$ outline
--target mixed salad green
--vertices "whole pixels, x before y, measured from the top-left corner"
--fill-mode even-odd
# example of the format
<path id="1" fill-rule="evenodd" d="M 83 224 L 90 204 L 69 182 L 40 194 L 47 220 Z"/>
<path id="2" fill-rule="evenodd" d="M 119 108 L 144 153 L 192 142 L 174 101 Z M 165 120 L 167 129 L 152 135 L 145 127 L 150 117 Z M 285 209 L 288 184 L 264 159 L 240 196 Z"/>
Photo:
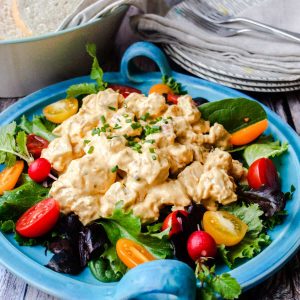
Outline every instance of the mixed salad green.
<path id="1" fill-rule="evenodd" d="M 288 150 L 288 144 L 275 141 L 271 135 L 266 136 L 258 134 L 253 140 L 243 145 L 236 145 L 229 151 L 237 159 L 243 162 L 248 171 L 248 181 L 237 189 L 238 201 L 220 208 L 221 215 L 215 217 L 225 218 L 229 214 L 232 221 L 236 217 L 245 230 L 239 242 L 233 244 L 215 243 L 218 237 L 208 233 L 202 234 L 201 238 L 214 258 L 204 254 L 203 249 L 195 249 L 189 241 L 193 233 L 210 231 L 206 229 L 208 225 L 203 222 L 206 210 L 202 205 L 194 204 L 182 211 L 170 212 L 170 208 L 166 207 L 158 221 L 145 226 L 131 211 L 124 211 L 121 199 L 110 218 L 102 218 L 84 226 L 75 214 L 62 215 L 53 201 L 41 204 L 48 196 L 49 190 L 56 174 L 41 176 L 47 166 L 46 162 L 38 161 L 41 152 L 56 136 L 51 132 L 58 125 L 43 116 L 34 116 L 30 121 L 25 115 L 17 122 L 13 122 L 0 128 L 0 163 L 5 165 L 6 169 L 0 173 L 0 230 L 5 233 L 14 232 L 16 241 L 22 245 L 44 245 L 55 254 L 46 266 L 58 272 L 78 275 L 87 265 L 95 277 L 102 282 L 118 281 L 127 272 L 130 262 L 123 258 L 121 241 L 129 240 L 137 250 L 147 254 L 145 260 L 171 258 L 175 257 L 185 262 L 195 269 L 195 273 L 201 283 L 199 294 L 202 299 L 215 299 L 216 294 L 226 299 L 235 299 L 240 295 L 241 289 L 237 281 L 228 274 L 215 275 L 215 266 L 220 260 L 230 268 L 235 268 L 244 258 L 251 259 L 272 242 L 267 231 L 283 221 L 287 213 L 284 209 L 286 201 L 292 198 L 294 187 L 286 194 L 282 194 L 276 168 L 270 159 L 281 155 Z M 267 119 L 267 115 L 261 105 L 254 101 L 238 98 L 200 104 L 199 109 L 203 118 L 213 123 L 217 122 L 221 124 L 231 133 L 235 134 L 251 128 L 250 135 L 257 129 L 256 124 Z M 133 91 L 129 87 L 110 85 L 103 81 L 103 72 L 98 63 L 95 45 L 87 44 L 87 51 L 93 59 L 91 77 L 97 83 L 83 83 L 69 87 L 66 95 L 71 98 L 96 93 L 108 87 L 115 88 L 126 95 Z M 40 209 L 39 205 L 51 215 L 54 224 L 50 228 L 39 223 L 39 230 L 32 235 L 24 219 L 29 210 L 31 216 Z M 162 82 L 166 85 L 165 90 L 172 93 L 163 93 L 169 103 L 176 103 L 178 96 L 187 93 L 174 79 L 164 76 Z M 15 168 L 16 162 L 21 160 L 26 162 L 25 166 Z"/>

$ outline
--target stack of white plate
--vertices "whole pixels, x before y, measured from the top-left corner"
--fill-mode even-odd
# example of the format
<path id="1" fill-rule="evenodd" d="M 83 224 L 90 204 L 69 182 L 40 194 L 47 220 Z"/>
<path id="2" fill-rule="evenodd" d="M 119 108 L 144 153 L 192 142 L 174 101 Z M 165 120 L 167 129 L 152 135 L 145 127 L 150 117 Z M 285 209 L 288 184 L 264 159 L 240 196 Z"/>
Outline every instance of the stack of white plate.
<path id="1" fill-rule="evenodd" d="M 193 50 L 193 47 L 189 47 L 183 44 L 177 43 L 162 44 L 166 52 L 175 62 L 185 69 L 199 77 L 231 87 L 242 90 L 262 92 L 279 92 L 299 90 L 300 88 L 300 74 L 295 74 L 280 72 L 249 68 L 246 67 L 233 62 L 229 56 L 225 61 L 215 60 L 214 57 L 214 52 L 207 49 L 197 49 L 197 51 Z M 210 5 L 214 6 L 215 3 L 221 4 L 227 9 L 233 11 L 239 11 L 242 5 L 252 5 L 255 3 L 261 2 L 264 0 L 255 0 L 252 2 L 244 0 L 233 0 L 229 1 L 225 0 L 210 0 Z M 175 14 L 177 10 L 173 10 L 169 15 Z"/>

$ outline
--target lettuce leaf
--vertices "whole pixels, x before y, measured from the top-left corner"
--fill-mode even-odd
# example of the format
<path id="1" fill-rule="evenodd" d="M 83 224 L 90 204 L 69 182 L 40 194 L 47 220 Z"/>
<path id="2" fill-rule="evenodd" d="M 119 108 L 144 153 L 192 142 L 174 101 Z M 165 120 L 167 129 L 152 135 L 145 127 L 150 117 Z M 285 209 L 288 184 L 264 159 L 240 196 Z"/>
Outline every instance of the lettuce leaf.
<path id="1" fill-rule="evenodd" d="M 230 247 L 225 247 L 223 244 L 218 247 L 219 254 L 223 260 L 230 268 L 234 267 L 239 259 L 248 258 L 248 259 L 252 258 L 256 255 L 261 252 L 263 248 L 271 243 L 271 239 L 268 235 L 264 233 L 264 226 L 261 217 L 263 215 L 263 211 L 259 207 L 257 204 L 253 204 L 247 205 L 243 203 L 242 205 L 235 204 L 224 207 L 223 209 L 231 213 L 240 219 L 248 225 L 248 229 L 246 234 L 243 240 L 238 244 L 234 246 Z"/>
<path id="2" fill-rule="evenodd" d="M 276 142 L 262 143 L 256 143 L 246 147 L 243 153 L 243 156 L 245 160 L 249 166 L 256 160 L 263 157 L 268 158 L 274 157 L 280 155 L 288 150 L 288 143 L 282 143 L 282 144 L 278 141 L 274 141 Z"/>
<path id="3" fill-rule="evenodd" d="M 101 219 L 98 221 L 104 228 L 111 243 L 115 246 L 119 238 L 127 238 L 132 240 L 142 245 L 151 253 L 156 257 L 163 259 L 172 256 L 172 250 L 171 245 L 167 238 L 168 236 L 168 231 L 162 236 L 156 236 L 152 233 L 146 232 L 145 233 L 141 232 L 141 222 L 138 217 L 134 216 L 132 212 L 124 212 L 122 208 L 122 202 L 119 202 L 116 206 L 113 214 L 110 218 L 106 219 Z"/>

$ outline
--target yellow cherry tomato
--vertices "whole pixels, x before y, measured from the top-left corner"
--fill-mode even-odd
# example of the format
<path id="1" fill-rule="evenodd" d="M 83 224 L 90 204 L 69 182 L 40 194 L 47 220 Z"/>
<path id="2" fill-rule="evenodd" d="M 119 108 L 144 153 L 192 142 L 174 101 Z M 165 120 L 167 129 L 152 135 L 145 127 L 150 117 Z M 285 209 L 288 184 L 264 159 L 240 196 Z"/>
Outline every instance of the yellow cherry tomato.
<path id="1" fill-rule="evenodd" d="M 238 244 L 244 237 L 247 231 L 248 227 L 245 223 L 235 216 L 225 211 L 208 211 L 204 213 L 203 220 L 203 224 L 204 230 L 212 236 L 217 244 L 223 244 L 226 246 L 232 246 Z"/>
<path id="2" fill-rule="evenodd" d="M 0 195 L 1 195 L 6 191 L 12 190 L 15 186 L 23 170 L 24 166 L 24 162 L 22 161 L 18 161 L 11 167 L 6 168 L 1 172 L 0 173 Z"/>
<path id="3" fill-rule="evenodd" d="M 74 98 L 69 98 L 67 99 L 63 99 L 47 106 L 43 109 L 43 112 L 47 120 L 48 120 L 54 123 L 59 124 L 63 122 L 67 119 L 78 112 L 78 100 Z"/>
<path id="4" fill-rule="evenodd" d="M 154 85 L 150 88 L 149 93 L 149 94 L 153 93 L 157 93 L 162 95 L 163 94 L 174 94 L 171 88 L 167 85 L 162 83 L 159 83 Z"/>
<path id="5" fill-rule="evenodd" d="M 154 260 L 155 260 L 155 257 L 142 246 L 139 244 L 131 240 L 124 238 L 122 238 L 118 240 L 116 244 L 116 248 L 117 254 L 120 259 L 128 268 L 132 268 L 140 264 Z"/>

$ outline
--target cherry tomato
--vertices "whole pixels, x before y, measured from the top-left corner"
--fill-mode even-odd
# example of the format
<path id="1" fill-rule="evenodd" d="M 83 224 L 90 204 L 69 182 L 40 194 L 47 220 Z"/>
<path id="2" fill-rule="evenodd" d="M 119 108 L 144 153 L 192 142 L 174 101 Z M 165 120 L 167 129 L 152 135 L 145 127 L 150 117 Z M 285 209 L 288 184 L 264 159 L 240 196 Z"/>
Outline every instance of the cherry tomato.
<path id="1" fill-rule="evenodd" d="M 271 160 L 267 158 L 260 158 L 253 162 L 249 168 L 247 178 L 249 184 L 251 188 L 257 189 L 264 185 L 268 186 L 275 189 L 279 189 L 280 187 L 279 179 L 277 171 L 275 166 Z"/>
<path id="2" fill-rule="evenodd" d="M 47 159 L 43 158 L 39 158 L 30 164 L 28 171 L 28 174 L 31 179 L 37 182 L 41 182 L 45 180 L 48 176 L 50 172 L 51 168 L 51 164 L 50 163 Z"/>
<path id="3" fill-rule="evenodd" d="M 204 213 L 203 220 L 203 224 L 204 230 L 210 234 L 214 239 L 217 244 L 223 244 L 226 246 L 232 246 L 238 244 L 244 237 L 247 231 L 248 227 L 245 223 L 235 216 L 225 211 L 208 211 Z"/>
<path id="4" fill-rule="evenodd" d="M 177 210 L 172 212 L 165 218 L 165 219 L 162 225 L 162 231 L 166 230 L 167 228 L 171 228 L 170 232 L 169 233 L 169 238 L 174 234 L 178 233 L 182 231 L 183 231 L 182 224 L 182 218 L 187 218 L 188 214 L 186 211 L 182 210 Z"/>
<path id="5" fill-rule="evenodd" d="M 12 190 L 15 186 L 23 170 L 24 166 L 24 162 L 22 161 L 18 161 L 11 167 L 6 168 L 1 172 L 0 173 L 0 195 L 2 195 L 5 191 Z"/>
<path id="6" fill-rule="evenodd" d="M 189 236 L 187 243 L 187 250 L 190 257 L 195 261 L 199 260 L 198 259 L 211 257 L 213 258 L 216 256 L 217 252 L 216 242 L 214 240 L 211 235 L 204 231 L 199 230 L 194 232 Z"/>
<path id="7" fill-rule="evenodd" d="M 168 94 L 167 95 L 167 102 L 168 102 L 172 104 L 177 104 L 178 102 L 178 98 L 182 95 Z"/>
<path id="8" fill-rule="evenodd" d="M 78 100 L 74 98 L 70 98 L 66 99 L 63 99 L 47 106 L 43 109 L 43 112 L 46 118 L 47 119 L 52 122 L 58 124 L 62 123 L 64 121 L 73 115 L 77 113 L 78 109 Z"/>
<path id="9" fill-rule="evenodd" d="M 27 148 L 30 154 L 31 153 L 35 159 L 39 158 L 42 150 L 48 147 L 49 143 L 48 141 L 43 138 L 38 136 L 34 134 L 29 134 L 27 137 Z"/>
<path id="10" fill-rule="evenodd" d="M 149 93 L 149 94 L 153 93 L 157 93 L 161 95 L 166 94 L 174 94 L 171 88 L 167 85 L 162 83 L 159 83 L 154 85 L 150 88 Z"/>
<path id="11" fill-rule="evenodd" d="M 155 260 L 155 257 L 142 246 L 139 244 L 131 240 L 124 238 L 122 238 L 118 240 L 116 244 L 116 248 L 117 254 L 120 259 L 128 268 L 132 268 L 140 264 L 154 260 Z"/>
<path id="12" fill-rule="evenodd" d="M 50 231 L 54 226 L 59 218 L 60 208 L 58 202 L 52 198 L 48 198 L 39 202 L 35 205 L 27 210 L 19 219 L 16 224 L 16 231 L 21 235 L 25 237 L 32 238 L 38 237 L 43 235 Z"/>
<path id="13" fill-rule="evenodd" d="M 123 95 L 124 98 L 126 98 L 129 94 L 134 93 L 142 94 L 141 93 L 141 91 L 135 88 L 123 85 L 111 84 L 109 84 L 108 87 L 118 92 Z"/>

